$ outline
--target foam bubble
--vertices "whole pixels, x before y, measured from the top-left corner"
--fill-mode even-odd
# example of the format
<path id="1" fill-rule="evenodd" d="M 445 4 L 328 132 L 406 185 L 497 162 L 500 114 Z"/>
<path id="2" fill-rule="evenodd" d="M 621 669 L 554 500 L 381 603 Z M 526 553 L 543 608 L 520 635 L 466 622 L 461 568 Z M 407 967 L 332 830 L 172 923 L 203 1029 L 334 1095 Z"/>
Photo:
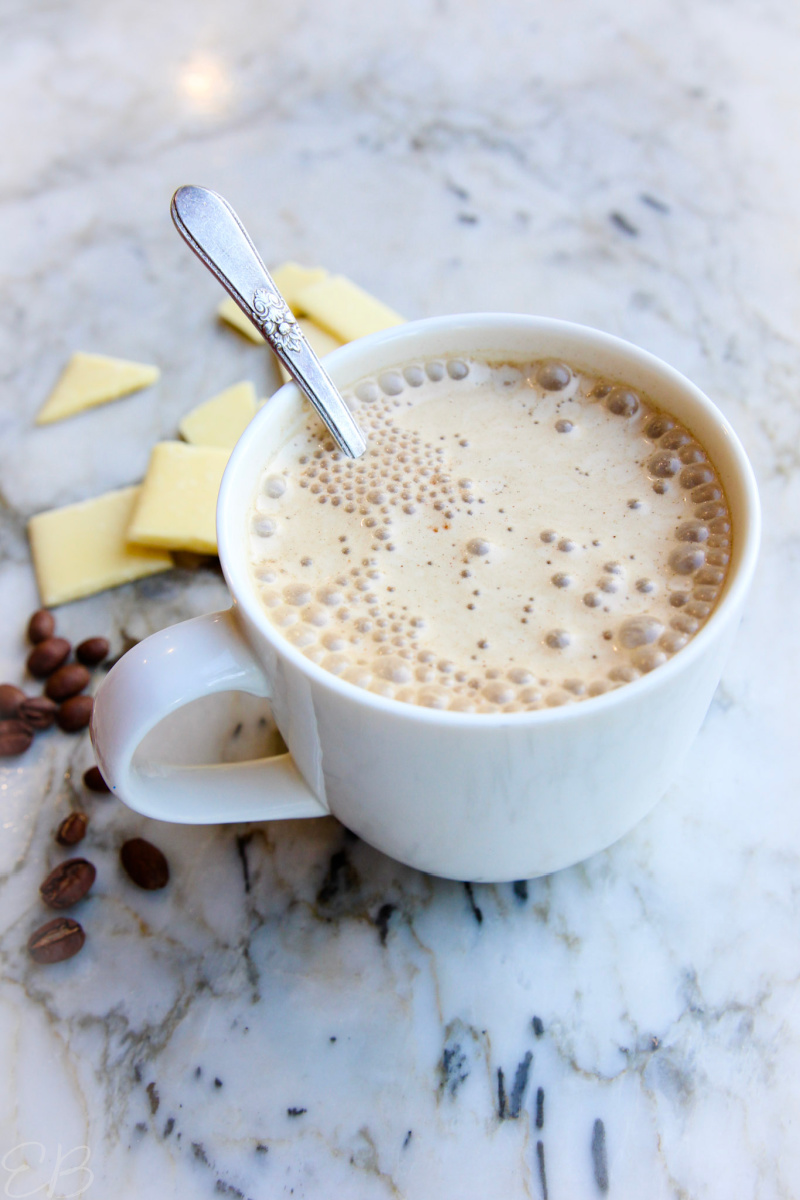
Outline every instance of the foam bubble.
<path id="1" fill-rule="evenodd" d="M 713 470 L 708 465 L 701 463 L 696 463 L 683 468 L 680 473 L 680 482 L 682 487 L 688 490 L 694 489 L 704 485 L 708 485 L 712 484 L 715 478 Z"/>
<path id="2" fill-rule="evenodd" d="M 640 677 L 640 672 L 635 666 L 624 666 L 620 665 L 613 668 L 608 672 L 608 677 L 612 682 L 623 683 L 632 682 Z"/>
<path id="3" fill-rule="evenodd" d="M 276 530 L 276 524 L 274 520 L 266 516 L 257 514 L 253 519 L 252 524 L 252 530 L 258 537 L 267 538 L 273 536 Z"/>
<path id="4" fill-rule="evenodd" d="M 699 549 L 693 549 L 679 547 L 672 551 L 669 557 L 669 565 L 674 572 L 681 575 L 688 575 L 692 574 L 703 566 L 705 561 L 705 553 Z"/>
<path id="5" fill-rule="evenodd" d="M 381 389 L 387 396 L 396 396 L 401 394 L 404 389 L 404 381 L 402 376 L 396 371 L 388 371 L 380 375 L 378 382 Z"/>
<path id="6" fill-rule="evenodd" d="M 666 433 L 675 427 L 675 421 L 670 417 L 664 414 L 656 414 L 647 421 L 644 427 L 644 433 L 647 438 L 653 441 L 657 441 Z"/>
<path id="7" fill-rule="evenodd" d="M 508 684 L 501 681 L 492 681 L 485 686 L 482 690 L 482 695 L 492 703 L 500 705 L 510 703 L 515 697 L 515 691 L 513 687 Z"/>
<path id="8" fill-rule="evenodd" d="M 640 402 L 636 393 L 629 389 L 619 385 L 611 388 L 604 402 L 606 407 L 611 413 L 628 418 L 633 416 L 639 410 Z"/>
<path id="9" fill-rule="evenodd" d="M 398 656 L 389 655 L 380 659 L 375 669 L 375 673 L 382 679 L 398 684 L 411 682 L 413 678 L 413 673 L 407 662 Z"/>
<path id="10" fill-rule="evenodd" d="M 647 466 L 650 473 L 658 478 L 668 478 L 677 475 L 681 468 L 680 460 L 674 455 L 669 452 L 659 450 L 648 459 Z"/>
<path id="11" fill-rule="evenodd" d="M 655 642 L 664 630 L 663 624 L 654 617 L 645 614 L 630 617 L 623 621 L 618 630 L 616 641 L 621 648 L 629 650 Z"/>
<path id="12" fill-rule="evenodd" d="M 299 649 L 303 649 L 316 643 L 316 636 L 313 631 L 301 626 L 297 626 L 289 629 L 285 636 L 294 645 Z"/>
<path id="13" fill-rule="evenodd" d="M 285 494 L 287 487 L 287 481 L 281 476 L 272 475 L 267 478 L 264 485 L 264 491 L 267 496 L 274 499 L 280 498 Z"/>
<path id="14" fill-rule="evenodd" d="M 378 400 L 380 394 L 380 390 L 377 384 L 372 380 L 366 380 L 356 387 L 355 393 L 358 399 L 364 403 L 371 404 Z"/>
<path id="15" fill-rule="evenodd" d="M 410 386 L 415 388 L 421 386 L 425 380 L 425 371 L 420 365 L 411 365 L 403 369 L 403 375 L 406 381 Z"/>
<path id="16" fill-rule="evenodd" d="M 485 556 L 489 554 L 491 550 L 491 546 L 489 542 L 481 538 L 474 538 L 468 542 L 466 548 L 469 554 L 476 556 Z"/>
<path id="17" fill-rule="evenodd" d="M 675 653 L 688 643 L 689 638 L 687 634 L 674 631 L 665 631 L 661 636 L 658 643 L 661 648 L 670 654 Z"/>
<path id="18" fill-rule="evenodd" d="M 660 445 L 664 448 L 670 450 L 677 450 L 690 442 L 690 438 L 686 431 L 680 428 L 673 428 L 662 436 L 660 440 Z"/>
<path id="19" fill-rule="evenodd" d="M 302 606 L 308 603 L 311 598 L 311 589 L 306 583 L 294 582 L 285 586 L 283 590 L 283 598 L 287 604 L 295 606 Z"/>
<path id="20" fill-rule="evenodd" d="M 667 661 L 667 656 L 663 651 L 656 647 L 652 646 L 641 646 L 632 652 L 632 659 L 636 667 L 643 673 L 648 673 Z"/>
<path id="21" fill-rule="evenodd" d="M 560 650 L 568 647 L 571 643 L 571 638 L 569 632 L 562 629 L 551 630 L 546 636 L 545 641 L 550 648 Z"/>
<path id="22" fill-rule="evenodd" d="M 548 391 L 556 391 L 563 390 L 570 382 L 572 374 L 568 366 L 560 362 L 554 361 L 542 364 L 537 371 L 535 378 L 540 387 Z"/>
<path id="23" fill-rule="evenodd" d="M 310 604 L 303 609 L 302 616 L 303 621 L 318 628 L 322 628 L 328 624 L 330 620 L 330 615 L 326 608 L 319 605 Z"/>
<path id="24" fill-rule="evenodd" d="M 469 366 L 462 360 L 457 359 L 448 361 L 447 366 L 447 372 L 451 379 L 456 380 L 461 380 L 467 377 L 469 373 Z"/>
<path id="25" fill-rule="evenodd" d="M 682 542 L 701 543 L 707 541 L 709 534 L 709 529 L 704 523 L 695 519 L 683 522 L 678 528 L 676 534 L 677 540 Z"/>

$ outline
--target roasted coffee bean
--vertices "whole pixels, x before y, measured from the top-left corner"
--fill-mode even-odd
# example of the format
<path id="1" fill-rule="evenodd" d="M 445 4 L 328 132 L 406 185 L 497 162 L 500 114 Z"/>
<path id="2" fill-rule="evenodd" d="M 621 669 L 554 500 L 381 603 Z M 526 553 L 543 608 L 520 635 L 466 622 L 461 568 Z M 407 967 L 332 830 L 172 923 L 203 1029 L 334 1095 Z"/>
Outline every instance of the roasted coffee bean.
<path id="1" fill-rule="evenodd" d="M 55 620 L 51 612 L 46 609 L 40 609 L 31 616 L 28 626 L 28 640 L 35 645 L 53 636 L 55 629 Z"/>
<path id="2" fill-rule="evenodd" d="M 63 909 L 71 906 L 83 898 L 89 891 L 96 877 L 96 871 L 93 865 L 83 858 L 74 858 L 62 862 L 49 874 L 40 887 L 40 892 L 46 904 L 52 908 Z"/>
<path id="3" fill-rule="evenodd" d="M 110 789 L 102 776 L 101 772 L 97 766 L 93 766 L 86 771 L 83 776 L 83 782 L 86 788 L 97 793 L 109 793 Z"/>
<path id="4" fill-rule="evenodd" d="M 60 824 L 56 833 L 56 839 L 61 845 L 70 846 L 77 844 L 84 838 L 88 825 L 88 816 L 81 812 L 72 812 L 66 816 Z"/>
<path id="5" fill-rule="evenodd" d="M 91 678 L 89 670 L 84 666 L 78 663 L 70 663 L 61 666 L 50 675 L 45 686 L 45 695 L 55 701 L 60 702 L 78 694 L 87 686 Z"/>
<path id="6" fill-rule="evenodd" d="M 59 726 L 64 732 L 72 733 L 79 732 L 87 727 L 91 719 L 93 704 L 92 697 L 87 695 L 77 695 L 69 698 L 61 704 L 56 718 Z"/>
<path id="7" fill-rule="evenodd" d="M 48 729 L 54 723 L 58 710 L 58 705 L 52 700 L 43 695 L 39 697 L 27 697 L 20 705 L 18 717 L 34 731 L 38 732 Z"/>
<path id="8" fill-rule="evenodd" d="M 39 964 L 52 964 L 67 960 L 79 952 L 85 941 L 85 934 L 80 924 L 71 918 L 59 917 L 50 921 L 35 931 L 28 940 L 28 950 L 32 958 Z"/>
<path id="9" fill-rule="evenodd" d="M 10 684 L 0 684 L 0 719 L 11 718 L 18 716 L 19 707 L 26 697 L 22 689 Z"/>
<path id="10" fill-rule="evenodd" d="M 37 678 L 44 678 L 48 676 L 64 663 L 70 652 L 71 648 L 70 644 L 66 639 L 58 637 L 50 637 L 39 642 L 29 654 L 27 660 L 28 671 Z"/>
<path id="11" fill-rule="evenodd" d="M 108 656 L 111 643 L 104 637 L 96 636 L 85 640 L 78 645 L 75 652 L 78 661 L 89 667 L 100 665 Z"/>
<path id="12" fill-rule="evenodd" d="M 30 727 L 23 721 L 17 718 L 0 720 L 0 757 L 8 757 L 20 755 L 30 747 L 33 739 L 33 733 Z"/>
<path id="13" fill-rule="evenodd" d="M 169 868 L 166 858 L 158 848 L 140 837 L 124 842 L 120 852 L 121 863 L 131 880 L 141 888 L 148 890 L 157 890 L 166 886 L 169 879 Z"/>

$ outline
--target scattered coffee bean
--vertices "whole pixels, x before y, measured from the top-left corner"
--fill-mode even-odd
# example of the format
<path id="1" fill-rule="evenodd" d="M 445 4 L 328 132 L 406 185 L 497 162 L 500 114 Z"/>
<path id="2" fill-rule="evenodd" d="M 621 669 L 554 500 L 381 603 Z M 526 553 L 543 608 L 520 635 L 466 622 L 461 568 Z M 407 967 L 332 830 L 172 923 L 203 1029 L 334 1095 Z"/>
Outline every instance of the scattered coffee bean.
<path id="1" fill-rule="evenodd" d="M 28 697 L 24 699 L 19 708 L 19 718 L 34 731 L 38 732 L 48 729 L 54 723 L 58 710 L 58 705 L 52 700 L 43 695 L 39 697 Z"/>
<path id="2" fill-rule="evenodd" d="M 88 825 L 88 816 L 81 812 L 71 812 L 61 822 L 56 833 L 56 839 L 61 845 L 71 846 L 80 842 L 85 836 Z"/>
<path id="3" fill-rule="evenodd" d="M 22 720 L 16 718 L 0 720 L 0 757 L 8 757 L 20 755 L 30 747 L 33 739 L 33 733 L 30 727 Z"/>
<path id="4" fill-rule="evenodd" d="M 27 632 L 29 641 L 35 645 L 53 636 L 55 629 L 55 620 L 51 612 L 46 609 L 41 609 L 34 613 L 30 619 Z"/>
<path id="5" fill-rule="evenodd" d="M 78 660 L 89 668 L 100 664 L 109 656 L 110 644 L 105 637 L 96 636 L 85 640 L 78 645 L 75 652 Z"/>
<path id="6" fill-rule="evenodd" d="M 89 790 L 98 793 L 109 793 L 110 789 L 102 776 L 101 772 L 97 766 L 93 766 L 86 771 L 83 776 L 83 782 L 85 787 Z"/>
<path id="7" fill-rule="evenodd" d="M 45 678 L 63 664 L 70 652 L 71 648 L 70 644 L 66 639 L 58 637 L 48 637 L 37 644 L 27 657 L 27 666 L 31 674 L 38 678 Z"/>
<path id="8" fill-rule="evenodd" d="M 120 856 L 123 867 L 132 881 L 140 887 L 147 890 L 157 890 L 165 887 L 169 879 L 169 868 L 166 858 L 158 848 L 140 837 L 125 842 L 121 848 Z"/>
<path id="9" fill-rule="evenodd" d="M 57 917 L 39 928 L 28 938 L 28 950 L 32 958 L 38 963 L 46 965 L 65 961 L 79 952 L 85 941 L 85 934 L 79 923 L 70 918 Z"/>
<path id="10" fill-rule="evenodd" d="M 92 716 L 93 701 L 91 696 L 83 695 L 77 695 L 65 700 L 60 706 L 57 717 L 57 723 L 64 732 L 73 733 L 80 732 L 88 726 Z"/>
<path id="11" fill-rule="evenodd" d="M 96 877 L 96 871 L 93 865 L 83 858 L 74 858 L 62 862 L 49 874 L 40 887 L 40 892 L 45 903 L 52 908 L 63 909 L 71 906 L 83 898 L 89 891 Z"/>
<path id="12" fill-rule="evenodd" d="M 46 696 L 55 701 L 60 702 L 78 694 L 89 684 L 91 676 L 88 668 L 78 663 L 71 663 L 60 666 L 49 676 L 45 689 Z"/>
<path id="13" fill-rule="evenodd" d="M 0 684 L 0 719 L 11 718 L 18 716 L 19 707 L 26 697 L 22 689 L 10 684 Z"/>

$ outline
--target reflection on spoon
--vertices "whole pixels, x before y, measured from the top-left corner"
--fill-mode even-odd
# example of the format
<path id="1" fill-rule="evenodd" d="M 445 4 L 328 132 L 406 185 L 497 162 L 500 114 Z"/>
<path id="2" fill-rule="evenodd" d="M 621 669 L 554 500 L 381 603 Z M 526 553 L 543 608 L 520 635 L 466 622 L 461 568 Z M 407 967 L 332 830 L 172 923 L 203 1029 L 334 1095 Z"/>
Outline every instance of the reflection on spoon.
<path id="1" fill-rule="evenodd" d="M 296 383 L 315 408 L 341 450 L 350 458 L 360 457 L 366 449 L 366 440 L 338 391 L 304 336 L 294 316 L 273 281 L 247 233 L 230 205 L 214 191 L 196 186 L 183 186 L 176 191 L 171 203 L 171 214 L 178 231 L 196 255 L 215 276 L 264 337 Z"/>

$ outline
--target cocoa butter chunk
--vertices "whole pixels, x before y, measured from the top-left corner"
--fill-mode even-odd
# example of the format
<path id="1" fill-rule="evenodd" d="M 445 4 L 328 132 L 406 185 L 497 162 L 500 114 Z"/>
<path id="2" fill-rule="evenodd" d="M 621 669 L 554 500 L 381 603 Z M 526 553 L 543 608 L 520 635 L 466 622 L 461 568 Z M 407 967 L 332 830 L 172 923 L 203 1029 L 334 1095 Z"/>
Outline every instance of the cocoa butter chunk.
<path id="1" fill-rule="evenodd" d="M 0 720 L 0 758 L 17 756 L 25 752 L 31 745 L 33 738 L 33 730 L 23 721 L 15 717 L 11 719 Z"/>
<path id="2" fill-rule="evenodd" d="M 108 639 L 99 636 L 95 636 L 82 641 L 76 648 L 75 654 L 78 661 L 88 667 L 93 667 L 100 664 L 108 657 L 110 646 Z"/>
<path id="3" fill-rule="evenodd" d="M 40 425 L 53 422 L 116 399 L 151 385 L 160 377 L 159 369 L 154 366 L 99 355 L 76 352 L 70 358 L 50 395 L 36 417 L 36 423 Z"/>
<path id="4" fill-rule="evenodd" d="M 93 701 L 91 696 L 83 695 L 77 695 L 69 698 L 60 705 L 56 719 L 59 726 L 66 733 L 76 733 L 86 729 L 90 722 L 93 708 Z"/>
<path id="5" fill-rule="evenodd" d="M 27 633 L 29 641 L 34 645 L 54 635 L 55 631 L 55 619 L 50 611 L 46 609 L 41 609 L 34 612 L 29 621 Z"/>
<path id="6" fill-rule="evenodd" d="M 20 705 L 18 717 L 35 732 L 43 731 L 51 727 L 55 721 L 58 711 L 58 705 L 52 700 L 45 696 L 38 697 L 26 697 Z"/>
<path id="7" fill-rule="evenodd" d="M 28 531 L 40 597 L 45 604 L 54 605 L 66 603 L 171 568 L 172 562 L 170 554 L 128 543 L 127 530 L 140 490 L 134 486 L 104 494 L 72 505 L 38 514 L 29 520 Z"/>
<path id="8" fill-rule="evenodd" d="M 89 670 L 83 665 L 79 663 L 69 663 L 61 666 L 49 676 L 45 689 L 46 696 L 55 701 L 60 702 L 78 694 L 87 686 L 91 678 Z"/>
<path id="9" fill-rule="evenodd" d="M 121 862 L 130 879 L 138 886 L 146 890 L 157 890 L 165 887 L 169 880 L 169 868 L 166 858 L 159 849 L 144 839 L 136 838 L 125 842 L 120 851 Z"/>
<path id="10" fill-rule="evenodd" d="M 57 917 L 37 929 L 30 937 L 27 944 L 30 956 L 39 964 L 46 965 L 62 962 L 76 955 L 85 944 L 85 934 L 79 923 L 67 917 Z"/>
<path id="11" fill-rule="evenodd" d="M 98 793 L 109 793 L 110 789 L 97 766 L 93 766 L 86 771 L 83 776 L 83 782 L 85 787 L 89 790 Z"/>
<path id="12" fill-rule="evenodd" d="M 85 837 L 88 825 L 88 816 L 81 812 L 71 812 L 61 822 L 56 833 L 56 839 L 61 845 L 70 846 L 77 844 Z"/>
<path id="13" fill-rule="evenodd" d="M 21 704 L 26 698 L 25 693 L 19 688 L 11 684 L 0 684 L 0 719 L 13 718 L 18 716 L 19 708 Z"/>
<path id="14" fill-rule="evenodd" d="M 45 903 L 50 907 L 56 909 L 68 908 L 82 899 L 89 891 L 96 877 L 95 867 L 88 860 L 81 858 L 73 858 L 60 863 L 47 877 L 40 887 L 40 892 Z"/>
<path id="15" fill-rule="evenodd" d="M 30 673 L 38 678 L 44 678 L 48 676 L 65 662 L 71 651 L 71 644 L 64 638 L 53 636 L 45 639 L 34 646 L 27 658 L 27 666 Z"/>

